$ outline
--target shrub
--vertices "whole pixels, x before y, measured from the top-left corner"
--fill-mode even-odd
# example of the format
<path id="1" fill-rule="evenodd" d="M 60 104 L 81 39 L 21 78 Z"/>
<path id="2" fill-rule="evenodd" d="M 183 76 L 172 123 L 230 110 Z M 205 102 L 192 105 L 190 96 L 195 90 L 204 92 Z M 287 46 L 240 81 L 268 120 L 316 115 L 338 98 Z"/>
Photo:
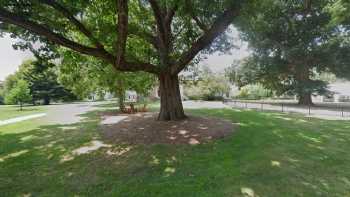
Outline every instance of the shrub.
<path id="1" fill-rule="evenodd" d="M 261 84 L 255 84 L 251 85 L 247 85 L 241 88 L 240 92 L 238 96 L 239 98 L 246 99 L 260 99 L 273 96 L 272 95 L 272 91 L 264 88 Z"/>
<path id="2" fill-rule="evenodd" d="M 223 100 L 224 95 L 228 94 L 230 90 L 230 87 L 228 81 L 223 77 L 219 75 L 215 75 L 213 74 L 202 79 L 195 84 L 186 85 L 184 88 L 184 96 L 191 100 L 205 100 L 209 101 L 218 100 Z"/>

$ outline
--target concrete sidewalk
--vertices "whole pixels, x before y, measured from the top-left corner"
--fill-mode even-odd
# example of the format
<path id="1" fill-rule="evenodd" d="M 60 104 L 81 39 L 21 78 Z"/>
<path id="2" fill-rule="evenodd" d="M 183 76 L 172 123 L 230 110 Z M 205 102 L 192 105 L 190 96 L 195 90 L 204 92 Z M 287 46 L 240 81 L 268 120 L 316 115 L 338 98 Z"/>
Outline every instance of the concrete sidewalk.
<path id="1" fill-rule="evenodd" d="M 27 120 L 41 117 L 48 115 L 45 113 L 37 113 L 39 114 L 35 114 L 23 116 L 18 117 L 0 121 L 0 126 L 1 126 L 14 123 Z"/>

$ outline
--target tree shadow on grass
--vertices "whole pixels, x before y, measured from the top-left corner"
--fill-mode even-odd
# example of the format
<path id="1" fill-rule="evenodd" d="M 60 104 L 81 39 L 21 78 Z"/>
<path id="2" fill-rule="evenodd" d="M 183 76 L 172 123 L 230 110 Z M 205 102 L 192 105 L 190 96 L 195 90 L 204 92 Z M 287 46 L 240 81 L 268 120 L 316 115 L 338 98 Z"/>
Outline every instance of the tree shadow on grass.
<path id="1" fill-rule="evenodd" d="M 35 129 L 20 133 L 5 133 L 0 135 L 0 186 L 1 196 L 72 196 L 76 195 L 87 196 L 164 196 L 168 195 L 235 196 L 254 194 L 261 196 L 279 196 L 281 192 L 296 196 L 311 196 L 316 193 L 320 195 L 335 194 L 346 194 L 350 185 L 349 148 L 350 124 L 339 121 L 320 121 L 316 119 L 306 119 L 302 121 L 296 116 L 282 116 L 277 113 L 241 112 L 233 112 L 229 110 L 190 110 L 190 114 L 196 114 L 222 117 L 240 124 L 240 130 L 232 137 L 197 146 L 179 145 L 143 145 L 109 144 L 101 140 L 98 112 L 90 112 L 80 116 L 85 117 L 83 122 L 67 125 L 42 125 Z"/>
<path id="2" fill-rule="evenodd" d="M 99 119 L 95 112 L 81 115 L 86 118 L 83 122 L 69 125 L 43 125 L 31 130 L 20 133 L 11 133 L 7 132 L 0 135 L 0 186 L 1 196 L 19 196 L 29 193 L 33 196 L 42 195 L 58 194 L 64 194 L 66 189 L 73 191 L 80 191 L 72 187 L 71 176 L 84 176 L 86 163 L 95 153 L 90 155 L 86 154 L 73 154 L 72 152 L 90 144 L 94 140 L 98 140 L 99 136 L 97 123 Z M 63 159 L 67 156 L 74 157 L 68 162 Z M 98 149 L 104 147 L 99 147 L 96 151 L 101 151 Z M 89 180 L 84 181 L 89 183 Z"/>
<path id="3" fill-rule="evenodd" d="M 207 115 L 224 117 L 233 121 L 237 121 L 240 126 L 239 131 L 235 137 L 227 142 L 221 150 L 237 148 L 233 153 L 239 162 L 239 168 L 242 176 L 240 181 L 244 186 L 254 188 L 257 195 L 269 191 L 268 196 L 279 196 L 276 192 L 276 188 L 290 188 L 283 191 L 287 193 L 298 195 L 312 195 L 316 194 L 321 195 L 334 194 L 341 195 L 349 192 L 350 167 L 347 165 L 350 161 L 350 155 L 348 150 L 350 149 L 350 123 L 347 121 L 328 121 L 315 118 L 309 118 L 296 114 L 271 113 L 252 111 L 235 111 L 227 109 L 220 110 L 210 110 Z M 192 112 L 198 114 L 202 114 L 206 112 L 202 110 L 197 110 Z"/>

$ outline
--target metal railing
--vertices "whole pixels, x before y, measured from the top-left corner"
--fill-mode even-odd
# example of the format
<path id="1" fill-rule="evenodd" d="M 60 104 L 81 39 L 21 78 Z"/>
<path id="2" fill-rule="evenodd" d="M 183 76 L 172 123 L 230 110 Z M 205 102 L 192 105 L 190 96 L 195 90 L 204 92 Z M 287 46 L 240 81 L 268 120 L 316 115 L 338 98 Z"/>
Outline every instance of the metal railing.
<path id="1" fill-rule="evenodd" d="M 350 118 L 350 106 L 345 106 L 340 103 L 329 105 L 330 106 L 317 104 L 315 105 L 301 106 L 294 102 L 278 102 L 264 101 L 258 100 L 260 101 L 237 100 L 230 99 L 226 99 L 222 102 L 227 105 L 233 108 L 248 109 L 253 109 L 261 111 L 275 111 L 285 113 L 300 113 L 311 116 L 326 116 L 344 118 Z"/>

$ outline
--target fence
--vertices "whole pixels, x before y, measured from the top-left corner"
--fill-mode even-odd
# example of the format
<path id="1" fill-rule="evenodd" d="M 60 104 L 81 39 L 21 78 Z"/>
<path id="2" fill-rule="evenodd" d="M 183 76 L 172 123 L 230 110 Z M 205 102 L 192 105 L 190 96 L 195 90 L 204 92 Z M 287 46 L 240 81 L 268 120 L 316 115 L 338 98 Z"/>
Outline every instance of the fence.
<path id="1" fill-rule="evenodd" d="M 340 104 L 342 103 L 332 104 L 326 105 L 327 104 L 319 105 L 300 106 L 295 103 L 289 102 L 273 102 L 255 101 L 233 100 L 224 100 L 225 104 L 233 108 L 255 109 L 261 111 L 277 111 L 285 113 L 293 112 L 300 113 L 311 116 L 321 116 L 333 118 L 350 118 L 350 105 Z"/>

